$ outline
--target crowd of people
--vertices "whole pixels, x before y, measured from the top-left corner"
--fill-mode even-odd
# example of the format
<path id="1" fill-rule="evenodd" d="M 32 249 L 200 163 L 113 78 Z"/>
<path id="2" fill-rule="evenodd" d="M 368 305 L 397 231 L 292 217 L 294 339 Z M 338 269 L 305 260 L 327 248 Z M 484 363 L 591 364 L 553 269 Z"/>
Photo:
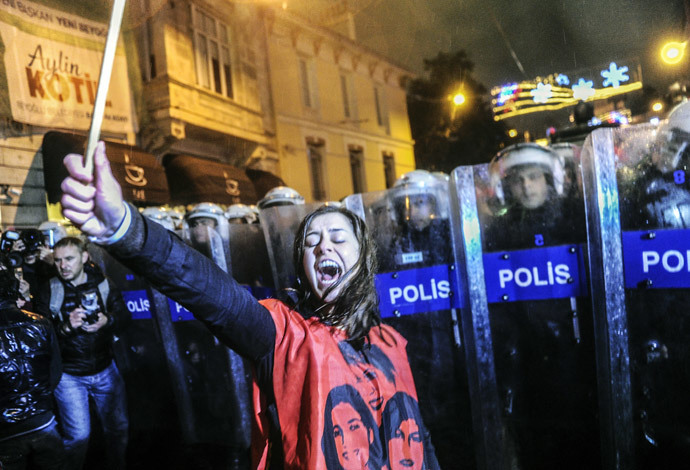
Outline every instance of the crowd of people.
<path id="1" fill-rule="evenodd" d="M 437 248 L 448 244 L 450 236 L 447 189 L 448 176 L 416 169 L 400 178 L 389 192 L 385 226 L 396 223 L 399 229 L 390 231 L 390 245 L 378 238 L 378 254 L 360 217 L 332 203 L 308 216 L 299 228 L 295 245 L 298 294 L 260 303 L 246 297 L 233 281 L 217 272 L 200 278 L 209 268 L 202 259 L 194 258 L 192 271 L 173 279 L 171 273 L 138 271 L 163 290 L 179 289 L 180 283 L 198 286 L 175 299 L 185 305 L 221 339 L 260 371 L 254 393 L 263 407 L 257 411 L 263 444 L 254 446 L 254 460 L 296 462 L 306 459 L 316 467 L 337 468 L 397 468 L 395 463 L 385 463 L 399 453 L 402 467 L 417 461 L 429 469 L 438 467 L 427 428 L 423 422 L 402 335 L 380 322 L 373 288 L 373 274 L 378 264 L 382 270 L 405 269 L 451 262 L 451 252 Z M 52 321 L 42 323 L 59 352 L 46 352 L 47 357 L 59 356 L 42 388 L 56 407 L 45 433 L 54 468 L 82 468 L 91 434 L 90 400 L 105 438 L 105 460 L 111 468 L 124 468 L 127 448 L 128 421 L 123 379 L 114 360 L 113 343 L 129 324 L 130 317 L 118 289 L 89 257 L 85 237 L 69 236 L 60 224 L 48 221 L 37 228 L 3 234 L 6 272 L 14 271 L 17 287 L 16 307 Z M 272 189 L 256 207 L 239 204 L 227 207 L 207 202 L 189 207 L 186 212 L 153 206 L 139 211 L 119 201 L 126 210 L 130 230 L 123 239 L 144 247 L 160 245 L 183 251 L 189 245 L 226 273 L 223 242 L 230 224 L 259 224 L 259 209 L 304 203 L 304 199 L 292 188 L 280 187 Z M 302 358 L 306 383 L 294 383 L 276 375 L 278 366 L 286 369 L 293 354 Z M 308 360 L 318 353 L 342 361 L 337 374 L 327 378 L 319 365 Z M 301 342 L 285 349 L 277 345 L 316 327 L 308 348 Z M 162 254 L 157 250 L 143 250 L 134 264 L 125 256 L 120 260 L 135 267 Z M 25 462 L 39 462 L 43 451 L 35 448 L 18 454 Z M 70 216 L 68 201 L 66 215 L 87 234 L 103 239 L 103 233 L 89 233 L 82 218 Z M 409 335 L 420 328 L 420 322 L 401 321 L 397 327 Z M 317 391 L 326 402 L 316 405 L 302 402 L 304 393 L 310 395 Z M 410 356 L 413 366 L 434 359 L 431 352 Z M 23 430 L 4 439 L 14 447 L 27 433 Z M 222 298 L 198 300 L 203 285 L 207 294 L 223 292 Z M 321 439 L 307 439 L 315 448 L 306 448 L 300 433 L 317 436 L 322 433 Z M 276 447 L 272 440 L 277 429 L 282 434 L 283 446 Z M 312 422 L 309 429 L 296 431 L 293 422 Z M 288 398 L 283 391 L 297 387 L 303 393 Z M 432 387 L 434 376 L 423 382 L 424 394 Z M 361 436 L 351 428 L 352 419 L 360 423 Z M 10 468 L 7 454 L 0 453 L 5 468 Z M 147 220 L 167 230 L 159 233 Z M 108 164 L 101 155 L 100 168 Z M 172 261 L 155 260 L 162 266 Z"/>
<path id="2" fill-rule="evenodd" d="M 252 396 L 253 418 L 251 457 L 255 467 L 350 469 L 440 468 L 425 416 L 441 416 L 444 410 L 431 410 L 418 399 L 438 393 L 437 376 L 426 376 L 418 391 L 414 378 L 419 369 L 433 370 L 436 344 L 446 340 L 435 330 L 428 344 L 408 354 L 405 334 L 422 335 L 421 321 L 382 321 L 374 279 L 378 269 L 387 272 L 453 263 L 452 252 L 438 249 L 450 241 L 448 176 L 417 170 L 402 176 L 385 196 L 367 206 L 369 223 L 339 203 L 325 204 L 303 218 L 296 233 L 293 252 L 295 279 L 293 288 L 259 301 L 228 274 L 223 237 L 230 224 L 259 224 L 260 210 L 305 202 L 291 187 L 273 188 L 256 207 L 237 205 L 226 207 L 204 201 L 184 213 L 162 208 L 136 209 L 124 201 L 101 143 L 96 151 L 94 174 L 87 173 L 80 154 L 67 155 L 62 203 L 64 216 L 87 237 L 69 235 L 59 223 L 47 222 L 34 229 L 4 232 L 0 241 L 0 377 L 0 461 L 3 469 L 44 468 L 81 469 L 87 452 L 94 410 L 106 439 L 104 463 L 111 468 L 125 468 L 129 433 L 125 385 L 114 358 L 113 345 L 132 321 L 119 289 L 90 258 L 86 239 L 104 247 L 117 260 L 188 309 L 223 344 L 250 364 L 253 372 Z M 546 468 L 566 454 L 573 468 L 597 464 L 596 419 L 593 329 L 587 299 L 569 298 L 494 304 L 489 308 L 497 375 L 509 443 L 517 448 L 517 468 Z M 580 190 L 577 146 L 544 147 L 524 142 L 504 149 L 488 166 L 487 187 L 476 187 L 483 248 L 488 253 L 585 243 L 584 204 Z M 684 130 L 681 150 L 675 145 L 670 170 L 653 161 L 656 179 L 644 187 L 621 180 L 622 191 L 644 190 L 646 223 L 658 212 L 679 206 L 673 192 L 652 193 L 687 155 L 687 134 Z M 456 317 L 444 313 L 434 316 L 444 334 Z M 578 460 L 580 452 L 564 453 L 568 449 L 588 449 L 589 461 Z"/>

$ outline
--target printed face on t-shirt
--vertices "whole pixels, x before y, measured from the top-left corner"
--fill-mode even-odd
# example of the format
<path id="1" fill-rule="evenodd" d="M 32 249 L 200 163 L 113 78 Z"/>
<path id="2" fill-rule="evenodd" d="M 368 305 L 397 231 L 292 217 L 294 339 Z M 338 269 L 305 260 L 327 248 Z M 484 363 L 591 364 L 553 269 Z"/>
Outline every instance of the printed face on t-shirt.
<path id="1" fill-rule="evenodd" d="M 390 470 L 421 470 L 423 466 L 424 458 L 423 440 L 418 426 L 415 420 L 408 419 L 401 422 L 397 428 L 392 431 L 392 435 L 388 442 L 388 455 Z"/>
<path id="2" fill-rule="evenodd" d="M 335 442 L 338 458 L 341 465 L 345 470 L 351 470 L 367 468 L 370 455 L 369 448 L 373 442 L 374 438 L 373 432 L 366 427 L 360 415 L 351 404 L 344 402 L 334 407 L 331 413 L 333 425 L 333 437 Z"/>

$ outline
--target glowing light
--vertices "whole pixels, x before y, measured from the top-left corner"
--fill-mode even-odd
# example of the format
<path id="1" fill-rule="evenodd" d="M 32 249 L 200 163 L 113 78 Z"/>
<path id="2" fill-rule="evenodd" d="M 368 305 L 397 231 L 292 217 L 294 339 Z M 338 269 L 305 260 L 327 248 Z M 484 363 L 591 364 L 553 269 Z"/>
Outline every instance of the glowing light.
<path id="1" fill-rule="evenodd" d="M 663 108 L 663 104 L 660 102 L 656 102 L 652 105 L 652 109 L 654 112 L 658 112 L 662 110 Z"/>
<path id="2" fill-rule="evenodd" d="M 557 85 L 566 86 L 570 84 L 570 80 L 568 76 L 563 74 L 558 74 L 556 78 Z"/>
<path id="3" fill-rule="evenodd" d="M 513 138 L 517 137 L 518 133 L 516 129 L 510 129 L 508 132 L 509 137 Z"/>
<path id="4" fill-rule="evenodd" d="M 683 59 L 684 55 L 685 48 L 687 44 L 687 41 L 683 42 L 671 42 L 667 43 L 662 47 L 661 52 L 661 57 L 664 62 L 668 64 L 673 65 L 677 64 Z"/>
<path id="5" fill-rule="evenodd" d="M 453 98 L 453 103 L 457 106 L 462 105 L 466 100 L 465 96 L 461 93 L 457 93 Z"/>
<path id="6" fill-rule="evenodd" d="M 537 89 L 529 91 L 532 96 L 533 96 L 534 102 L 539 103 L 546 103 L 553 96 L 552 87 L 550 84 L 539 83 L 537 85 Z"/>
<path id="7" fill-rule="evenodd" d="M 658 125 L 660 121 L 661 120 L 657 117 L 653 117 L 655 118 L 651 118 L 649 122 L 654 125 Z"/>
<path id="8" fill-rule="evenodd" d="M 497 121 L 516 116 L 528 114 L 536 112 L 557 110 L 576 105 L 580 101 L 571 97 L 563 98 L 549 99 L 547 103 L 534 106 L 534 101 L 527 98 L 515 102 L 509 105 L 494 108 L 493 111 L 495 113 L 494 118 Z M 641 89 L 642 87 L 642 82 L 634 82 L 615 89 L 610 87 L 595 90 L 595 94 L 591 98 L 591 100 L 599 100 Z"/>
<path id="9" fill-rule="evenodd" d="M 573 94 L 573 98 L 580 100 L 585 101 L 596 93 L 593 87 L 593 81 L 588 81 L 582 78 L 580 78 L 577 84 L 572 86 Z"/>
<path id="10" fill-rule="evenodd" d="M 503 105 L 507 101 L 515 98 L 516 90 L 518 90 L 517 83 L 512 85 L 506 86 L 501 88 L 498 98 L 498 104 Z"/>
<path id="11" fill-rule="evenodd" d="M 628 70 L 628 66 L 624 66 L 619 68 L 615 62 L 611 62 L 609 68 L 609 69 L 601 71 L 601 75 L 606 79 L 602 82 L 604 87 L 611 86 L 614 88 L 618 88 L 622 82 L 629 81 L 629 76 L 625 74 Z"/>

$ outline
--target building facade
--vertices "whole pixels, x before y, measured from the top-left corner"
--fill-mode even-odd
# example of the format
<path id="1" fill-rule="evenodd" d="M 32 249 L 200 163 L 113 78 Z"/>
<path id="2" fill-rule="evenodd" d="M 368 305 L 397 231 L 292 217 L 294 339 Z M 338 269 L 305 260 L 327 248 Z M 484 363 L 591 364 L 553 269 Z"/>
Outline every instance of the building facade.
<path id="1" fill-rule="evenodd" d="M 354 193 L 382 190 L 392 185 L 397 177 L 414 168 L 413 144 L 408 118 L 404 82 L 409 72 L 341 35 L 326 29 L 310 25 L 299 17 L 276 9 L 266 11 L 265 19 L 268 38 L 268 52 L 270 71 L 270 83 L 274 107 L 280 174 L 287 183 L 302 194 L 307 201 L 337 200 Z"/>
<path id="2" fill-rule="evenodd" d="M 409 72 L 336 32 L 309 24 L 307 20 L 275 7 L 247 3 L 194 0 L 129 2 L 118 48 L 106 113 L 114 122 L 105 121 L 101 138 L 138 147 L 154 155 L 163 165 L 170 156 L 184 155 L 243 168 L 272 172 L 311 201 L 338 200 L 352 193 L 382 190 L 391 186 L 397 177 L 414 168 L 413 144 L 407 113 L 404 84 Z M 3 4 L 5 22 L 0 29 L 7 50 L 12 51 L 9 41 L 18 34 L 27 36 L 27 53 L 5 53 L 5 80 L 11 84 L 0 102 L 0 131 L 0 226 L 32 227 L 47 219 L 60 219 L 58 206 L 46 205 L 42 145 L 43 134 L 55 130 L 86 135 L 105 35 L 108 12 L 90 13 L 87 1 L 68 2 L 57 0 L 36 2 L 31 10 L 14 8 L 11 3 Z M 30 98 L 56 112 L 49 119 L 39 113 L 26 119 Z M 45 56 L 59 57 L 60 70 L 52 74 L 36 58 L 40 49 Z M 11 63 L 13 56 L 35 58 L 28 63 Z M 24 81 L 23 66 L 30 84 L 20 89 L 14 84 Z M 39 20 L 52 26 L 36 32 L 35 25 Z M 63 46 L 75 37 L 74 49 Z"/>

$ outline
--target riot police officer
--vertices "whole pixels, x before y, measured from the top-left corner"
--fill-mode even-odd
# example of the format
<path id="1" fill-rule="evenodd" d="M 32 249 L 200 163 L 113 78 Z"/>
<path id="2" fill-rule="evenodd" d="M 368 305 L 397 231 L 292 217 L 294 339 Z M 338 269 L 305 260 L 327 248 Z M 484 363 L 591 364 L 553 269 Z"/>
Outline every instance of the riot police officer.
<path id="1" fill-rule="evenodd" d="M 230 224 L 249 224 L 256 223 L 258 220 L 257 214 L 250 206 L 243 204 L 234 204 L 229 206 L 225 214 Z"/>
<path id="2" fill-rule="evenodd" d="M 591 304 L 581 293 L 569 293 L 570 297 L 558 294 L 548 286 L 542 297 L 530 297 L 517 290 L 513 296 L 505 295 L 498 300 L 490 300 L 489 313 L 497 379 L 508 443 L 512 449 L 512 461 L 518 468 L 535 469 L 568 468 L 599 468 L 598 434 L 596 420 L 596 382 Z M 582 200 L 565 201 L 563 195 L 563 169 L 558 154 L 552 150 L 532 143 L 524 143 L 507 147 L 490 162 L 490 176 L 499 209 L 484 222 L 482 241 L 485 253 L 485 266 L 494 266 L 487 261 L 500 258 L 503 270 L 529 269 L 531 277 L 538 266 L 545 265 L 561 253 L 577 253 L 577 244 L 585 242 L 585 224 Z M 502 286 L 487 283 L 487 294 L 490 299 L 499 298 L 494 292 Z M 487 268 L 485 275 L 493 280 L 492 268 Z M 549 284 L 543 270 L 541 285 Z M 537 286 L 525 287 L 533 295 Z M 530 260 L 525 265 L 519 264 L 518 259 Z M 528 254 L 521 259 L 522 252 L 529 249 Z"/>
<path id="3" fill-rule="evenodd" d="M 442 182 L 426 170 L 413 170 L 400 177 L 395 183 L 391 191 L 393 214 L 398 225 L 398 229 L 390 247 L 380 246 L 380 267 L 383 272 L 394 268 L 404 269 L 448 263 L 453 255 L 450 249 L 437 249 L 441 246 L 446 246 L 450 236 L 447 208 L 441 204 L 441 195 L 446 192 Z"/>
<path id="4" fill-rule="evenodd" d="M 304 204 L 305 201 L 303 196 L 294 189 L 286 186 L 277 186 L 268 191 L 262 199 L 256 204 L 260 210 L 272 207 L 284 205 L 297 205 Z"/>
<path id="5" fill-rule="evenodd" d="M 690 385 L 690 371 L 687 366 L 690 359 L 686 342 L 690 336 L 690 322 L 687 315 L 690 293 L 686 287 L 658 288 L 656 279 L 650 273 L 647 282 L 636 286 L 627 285 L 625 289 L 633 395 L 633 415 L 635 419 L 635 435 L 639 468 L 669 468 L 690 457 L 690 403 L 687 399 L 687 390 Z M 690 186 L 687 171 L 690 165 L 690 101 L 674 108 L 656 130 L 650 143 L 642 133 L 646 145 L 637 147 L 650 149 L 636 164 L 618 169 L 621 227 L 624 232 L 634 232 L 634 240 L 649 240 L 638 246 L 628 248 L 628 253 L 645 249 L 653 251 L 663 248 L 673 250 L 674 246 L 660 247 L 646 245 L 663 236 L 686 237 L 685 232 L 690 226 Z M 628 152 L 632 160 L 635 152 Z"/>
<path id="6" fill-rule="evenodd" d="M 215 203 L 204 202 L 196 205 L 185 215 L 185 222 L 189 228 L 188 237 L 190 244 L 196 249 L 212 259 L 222 267 L 226 265 L 224 255 L 225 251 L 222 245 L 222 240 L 227 240 L 227 228 L 228 224 L 223 209 Z"/>
<path id="7" fill-rule="evenodd" d="M 633 227 L 637 229 L 646 228 L 690 228 L 690 194 L 684 173 L 690 164 L 690 101 L 676 107 L 670 112 L 666 122 L 658 130 L 656 141 L 651 145 L 651 150 L 629 174 L 621 174 L 619 179 L 620 191 L 629 201 L 635 201 L 635 209 L 621 212 L 623 229 Z"/>
<path id="8" fill-rule="evenodd" d="M 168 212 L 164 209 L 160 207 L 146 207 L 142 212 L 143 216 L 158 223 L 167 229 L 171 231 L 175 231 L 175 224 L 172 218 Z"/>
<path id="9" fill-rule="evenodd" d="M 577 204 L 565 204 L 563 196 L 564 171 L 558 155 L 551 149 L 532 143 L 522 143 L 508 147 L 498 154 L 490 163 L 490 172 L 495 194 L 501 208 L 486 227 L 487 235 L 483 237 L 487 249 L 514 249 L 557 244 L 584 240 L 584 224 L 578 224 L 574 233 L 570 221 L 582 219 L 583 214 L 581 201 Z M 575 208 L 579 209 L 578 213 L 572 213 Z"/>

